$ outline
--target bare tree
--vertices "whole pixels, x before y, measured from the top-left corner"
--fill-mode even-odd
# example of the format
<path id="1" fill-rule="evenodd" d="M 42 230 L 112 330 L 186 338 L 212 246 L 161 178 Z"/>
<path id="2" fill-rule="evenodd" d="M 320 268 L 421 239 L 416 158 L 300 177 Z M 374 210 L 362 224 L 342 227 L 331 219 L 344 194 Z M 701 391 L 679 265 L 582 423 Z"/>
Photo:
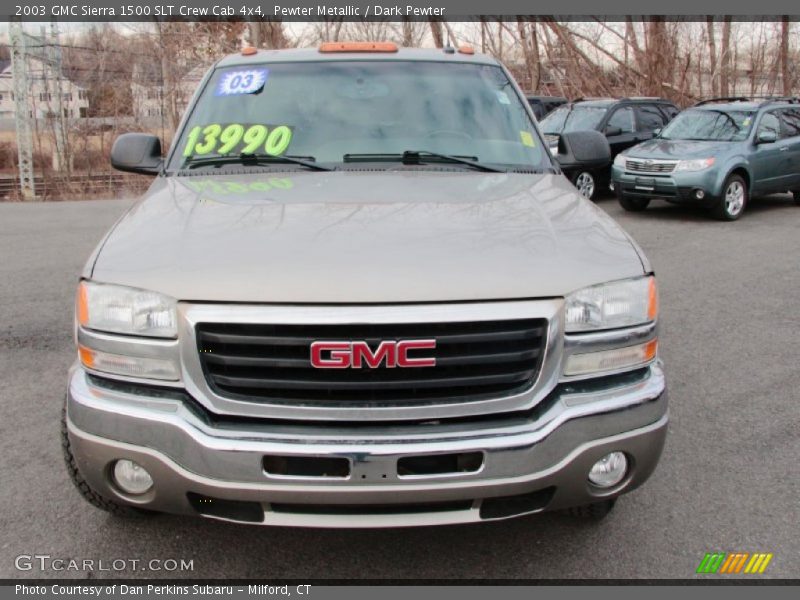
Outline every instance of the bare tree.
<path id="1" fill-rule="evenodd" d="M 780 49 L 779 54 L 780 58 L 782 82 L 783 96 L 791 96 L 792 92 L 792 79 L 790 73 L 789 40 L 789 35 L 790 25 L 788 16 L 783 16 L 781 20 L 781 26 Z"/>
<path id="2" fill-rule="evenodd" d="M 726 15 L 723 21 L 722 37 L 720 55 L 720 78 L 719 91 L 721 96 L 726 97 L 730 95 L 730 88 L 729 83 L 731 64 L 730 58 L 731 56 L 730 44 L 731 22 L 731 17 Z"/>
<path id="3" fill-rule="evenodd" d="M 531 91 L 538 90 L 540 82 L 540 60 L 538 46 L 538 40 L 535 27 L 535 23 L 531 23 L 530 34 L 531 39 L 529 43 L 528 30 L 526 20 L 519 16 L 517 18 L 517 26 L 520 44 L 523 54 L 526 70 L 528 84 Z"/>
<path id="4" fill-rule="evenodd" d="M 707 16 L 707 24 L 709 56 L 710 82 L 710 93 L 713 95 L 719 95 L 717 64 L 717 54 L 715 30 L 714 20 L 714 16 Z"/>
<path id="5" fill-rule="evenodd" d="M 442 21 L 432 17 L 429 21 L 430 24 L 431 34 L 433 38 L 434 46 L 437 48 L 442 48 L 444 45 Z"/>

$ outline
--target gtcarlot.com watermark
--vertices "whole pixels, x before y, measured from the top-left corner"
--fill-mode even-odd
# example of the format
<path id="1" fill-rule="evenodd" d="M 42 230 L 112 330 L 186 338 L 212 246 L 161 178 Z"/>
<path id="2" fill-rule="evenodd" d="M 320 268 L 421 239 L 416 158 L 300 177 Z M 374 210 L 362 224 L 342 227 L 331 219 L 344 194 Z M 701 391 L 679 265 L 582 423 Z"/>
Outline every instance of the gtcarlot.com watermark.
<path id="1" fill-rule="evenodd" d="M 48 554 L 22 554 L 15 557 L 14 564 L 16 569 L 20 571 L 61 572 L 116 572 L 139 571 L 170 572 L 179 572 L 194 571 L 194 559 L 170 558 L 157 558 L 149 559 L 127 558 L 98 559 L 63 557 L 55 557 Z"/>

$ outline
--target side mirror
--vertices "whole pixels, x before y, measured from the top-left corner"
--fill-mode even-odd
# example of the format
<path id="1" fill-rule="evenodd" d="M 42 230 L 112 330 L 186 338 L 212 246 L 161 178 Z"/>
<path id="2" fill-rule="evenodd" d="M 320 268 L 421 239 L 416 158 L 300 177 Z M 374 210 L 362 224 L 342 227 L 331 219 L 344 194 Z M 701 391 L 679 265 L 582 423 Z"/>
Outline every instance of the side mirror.
<path id="1" fill-rule="evenodd" d="M 605 135 L 609 137 L 614 136 L 620 135 L 622 133 L 622 129 L 619 127 L 608 126 L 610 127 L 606 127 L 605 131 Z"/>
<path id="2" fill-rule="evenodd" d="M 111 149 L 110 160 L 112 167 L 121 171 L 144 174 L 158 174 L 162 168 L 163 162 L 161 155 L 161 143 L 159 138 L 152 135 L 140 133 L 126 133 L 117 137 Z"/>
<path id="3" fill-rule="evenodd" d="M 768 130 L 764 130 L 757 133 L 756 143 L 761 144 L 772 143 L 777 141 L 777 133 L 774 131 Z"/>
<path id="4" fill-rule="evenodd" d="M 595 169 L 607 166 L 611 160 L 611 150 L 607 138 L 600 132 L 592 130 L 588 131 L 579 131 L 561 134 L 559 138 L 557 159 L 563 170 L 567 171 L 577 168 Z"/>

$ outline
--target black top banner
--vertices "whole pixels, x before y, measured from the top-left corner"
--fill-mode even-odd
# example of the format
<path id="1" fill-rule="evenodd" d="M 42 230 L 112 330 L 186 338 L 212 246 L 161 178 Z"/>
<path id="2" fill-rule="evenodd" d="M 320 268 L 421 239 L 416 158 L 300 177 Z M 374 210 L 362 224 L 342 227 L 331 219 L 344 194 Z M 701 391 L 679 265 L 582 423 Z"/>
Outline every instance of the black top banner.
<path id="1" fill-rule="evenodd" d="M 185 21 L 216 20 L 254 21 L 261 20 L 301 21 L 346 20 L 418 20 L 439 19 L 451 21 L 469 21 L 484 17 L 514 19 L 518 16 L 552 16 L 561 20 L 585 20 L 595 16 L 623 18 L 634 15 L 638 17 L 657 16 L 686 19 L 703 18 L 707 15 L 732 15 L 742 20 L 768 20 L 786 14 L 796 21 L 800 14 L 800 5 L 794 0 L 762 0 L 756 3 L 739 0 L 673 0 L 668 3 L 652 0 L 619 0 L 601 3 L 591 0 L 560 0 L 556 2 L 533 2 L 529 0 L 238 0 L 190 0 L 157 2 L 153 0 L 80 0 L 76 2 L 57 0 L 13 1 L 0 5 L 0 19 L 28 21 L 130 21 L 175 20 Z"/>

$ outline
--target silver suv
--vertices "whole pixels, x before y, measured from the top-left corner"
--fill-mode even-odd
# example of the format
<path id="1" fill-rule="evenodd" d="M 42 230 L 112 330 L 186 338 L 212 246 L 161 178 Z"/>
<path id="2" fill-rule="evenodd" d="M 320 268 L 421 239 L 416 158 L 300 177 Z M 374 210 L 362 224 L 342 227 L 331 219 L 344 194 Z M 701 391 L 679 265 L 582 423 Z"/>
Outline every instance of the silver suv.
<path id="1" fill-rule="evenodd" d="M 123 516 L 162 511 L 268 525 L 370 527 L 467 523 L 560 509 L 596 518 L 608 513 L 616 497 L 639 486 L 654 472 L 668 428 L 665 378 L 657 353 L 657 293 L 652 269 L 636 244 L 603 212 L 578 195 L 546 148 L 522 93 L 502 64 L 468 49 L 410 50 L 388 44 L 325 44 L 316 50 L 245 51 L 219 61 L 205 76 L 164 159 L 157 137 L 127 133 L 114 144 L 111 164 L 122 170 L 156 175 L 148 192 L 107 234 L 88 261 L 78 287 L 76 313 L 77 361 L 70 374 L 62 432 L 67 468 L 80 493 L 95 506 Z"/>

